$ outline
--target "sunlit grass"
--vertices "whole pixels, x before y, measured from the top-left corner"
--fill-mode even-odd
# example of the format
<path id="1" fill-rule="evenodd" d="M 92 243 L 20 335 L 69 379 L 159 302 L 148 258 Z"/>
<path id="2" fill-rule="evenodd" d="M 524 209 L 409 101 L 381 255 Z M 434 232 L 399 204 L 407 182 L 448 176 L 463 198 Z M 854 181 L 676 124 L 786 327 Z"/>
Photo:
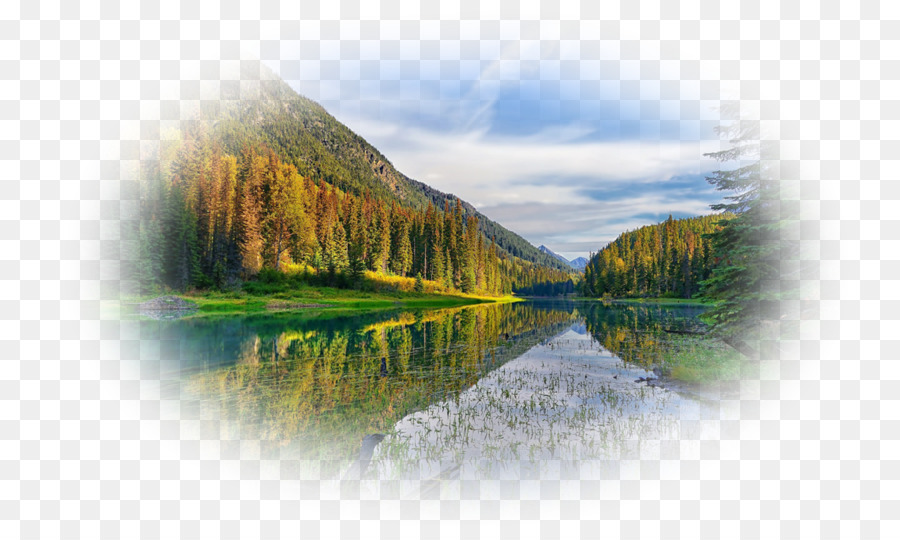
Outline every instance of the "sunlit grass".
<path id="1" fill-rule="evenodd" d="M 742 355 L 732 348 L 713 338 L 706 337 L 678 336 L 670 338 L 660 360 L 661 366 L 668 371 L 668 377 L 686 382 L 697 383 L 708 383 L 717 381 L 738 380 L 741 376 L 741 372 L 745 359 Z"/>
<path id="2" fill-rule="evenodd" d="M 482 303 L 507 303 L 521 300 L 512 296 L 496 297 L 454 293 L 405 292 L 400 291 L 377 292 L 327 287 L 302 286 L 291 289 L 279 287 L 269 291 L 252 289 L 256 292 L 238 291 L 192 291 L 176 295 L 197 304 L 199 314 L 210 313 L 249 313 L 276 310 L 306 310 L 318 308 L 334 308 L 371 310 L 403 308 L 445 308 Z M 121 300 L 125 304 L 135 304 L 154 298 L 150 295 L 129 297 Z"/>
<path id="3" fill-rule="evenodd" d="M 697 383 L 708 383 L 718 381 L 732 381 L 740 379 L 742 367 L 746 360 L 740 353 L 728 346 L 713 339 L 708 338 L 694 339 L 688 338 L 672 348 L 672 352 L 663 359 L 663 363 L 670 371 L 668 376 L 682 381 Z"/>

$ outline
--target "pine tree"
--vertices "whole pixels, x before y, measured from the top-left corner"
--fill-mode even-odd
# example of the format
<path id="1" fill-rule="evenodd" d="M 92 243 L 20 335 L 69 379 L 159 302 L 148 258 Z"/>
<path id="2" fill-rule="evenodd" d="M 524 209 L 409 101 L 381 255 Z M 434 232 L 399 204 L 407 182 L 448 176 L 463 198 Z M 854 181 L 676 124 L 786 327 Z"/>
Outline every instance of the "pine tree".
<path id="1" fill-rule="evenodd" d="M 376 204 L 371 212 L 371 218 L 369 223 L 367 236 L 369 257 L 368 261 L 370 269 L 382 273 L 386 271 L 386 262 L 390 254 L 391 240 L 391 229 L 385 208 L 382 204 Z"/>
<path id="2" fill-rule="evenodd" d="M 329 271 L 332 275 L 347 268 L 349 264 L 348 251 L 348 245 L 345 230 L 343 225 L 340 221 L 336 221 L 334 225 L 333 240 L 330 244 L 328 252 L 326 256 L 326 261 Z"/>
<path id="3" fill-rule="evenodd" d="M 391 213 L 393 218 L 391 228 L 391 245 L 392 255 L 390 259 L 390 270 L 397 275 L 406 276 L 410 268 L 412 260 L 412 252 L 408 222 L 404 213 L 395 207 Z"/>
<path id="4" fill-rule="evenodd" d="M 765 319 L 777 319 L 779 315 L 778 292 L 766 287 L 779 279 L 778 257 L 782 255 L 778 232 L 780 216 L 776 215 L 779 195 L 777 183 L 761 168 L 758 123 L 735 119 L 717 129 L 718 133 L 729 141 L 730 148 L 705 155 L 723 163 L 740 163 L 737 168 L 715 171 L 707 180 L 719 190 L 732 192 L 723 203 L 712 205 L 712 209 L 734 213 L 734 218 L 720 222 L 719 230 L 708 236 L 716 262 L 710 278 L 703 283 L 702 295 L 719 302 L 704 316 L 711 323 L 713 332 L 748 357 L 758 357 L 761 325 Z M 727 107 L 723 112 L 734 117 L 735 108 Z"/>
<path id="5" fill-rule="evenodd" d="M 265 172 L 265 158 L 248 149 L 243 156 L 243 166 L 240 180 L 242 185 L 241 194 L 237 210 L 239 223 L 238 242 L 240 249 L 242 272 L 246 278 L 257 274 L 262 267 L 262 259 L 263 245 L 261 215 L 261 190 Z"/>

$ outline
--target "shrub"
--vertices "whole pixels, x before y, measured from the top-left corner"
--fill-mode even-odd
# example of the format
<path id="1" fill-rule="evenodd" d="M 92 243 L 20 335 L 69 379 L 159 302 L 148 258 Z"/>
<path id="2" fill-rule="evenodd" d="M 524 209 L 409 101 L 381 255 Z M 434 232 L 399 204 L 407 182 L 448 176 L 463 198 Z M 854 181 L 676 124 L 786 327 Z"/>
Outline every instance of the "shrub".
<path id="1" fill-rule="evenodd" d="M 421 273 L 416 274 L 414 290 L 419 293 L 424 292 L 425 288 L 423 279 Z"/>

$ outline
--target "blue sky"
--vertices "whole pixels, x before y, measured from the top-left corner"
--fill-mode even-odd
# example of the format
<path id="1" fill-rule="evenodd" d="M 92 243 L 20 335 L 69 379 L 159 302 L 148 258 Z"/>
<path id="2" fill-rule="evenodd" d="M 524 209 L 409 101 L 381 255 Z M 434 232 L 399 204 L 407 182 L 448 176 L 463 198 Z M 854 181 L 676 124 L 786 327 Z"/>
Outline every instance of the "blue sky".
<path id="1" fill-rule="evenodd" d="M 444 47 L 445 40 L 430 48 L 407 40 L 385 41 L 338 50 L 319 46 L 319 57 L 306 51 L 301 43 L 282 42 L 279 62 L 266 62 L 300 93 L 321 103 L 332 115 L 373 144 L 404 174 L 467 200 L 488 216 L 537 245 L 543 244 L 571 259 L 597 250 L 623 232 L 673 216 L 680 217 L 710 213 L 709 205 L 722 200 L 703 177 L 719 165 L 702 154 L 721 149 L 713 129 L 718 120 L 714 100 L 700 100 L 700 82 L 680 79 L 677 64 L 617 59 L 615 50 L 596 50 L 583 46 L 572 52 L 558 42 L 489 41 L 471 58 L 458 47 Z"/>

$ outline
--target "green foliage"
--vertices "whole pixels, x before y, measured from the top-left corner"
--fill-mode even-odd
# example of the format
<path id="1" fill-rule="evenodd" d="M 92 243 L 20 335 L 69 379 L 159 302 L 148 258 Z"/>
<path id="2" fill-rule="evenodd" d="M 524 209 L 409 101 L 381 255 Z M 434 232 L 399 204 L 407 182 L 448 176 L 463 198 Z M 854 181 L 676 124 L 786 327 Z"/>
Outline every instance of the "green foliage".
<path id="1" fill-rule="evenodd" d="M 415 279 L 415 283 L 414 290 L 419 293 L 424 292 L 424 284 L 423 280 L 422 275 L 421 273 L 417 273 Z"/>
<path id="2" fill-rule="evenodd" d="M 539 250 L 521 237 L 482 215 L 472 206 L 410 178 L 397 171 L 384 155 L 358 135 L 342 124 L 317 103 L 299 95 L 288 85 L 265 67 L 259 65 L 247 79 L 261 79 L 259 99 L 223 101 L 203 109 L 197 123 L 209 127 L 211 136 L 221 143 L 225 152 L 234 155 L 240 154 L 245 147 L 270 149 L 285 162 L 295 167 L 301 176 L 320 180 L 346 193 L 361 197 L 371 197 L 386 205 L 396 201 L 406 208 L 423 212 L 430 204 L 439 209 L 455 201 L 463 218 L 476 217 L 478 230 L 486 238 L 495 238 L 498 250 L 503 254 L 566 272 L 567 266 Z"/>
<path id="3" fill-rule="evenodd" d="M 211 105 L 180 133 L 181 139 L 163 149 L 157 167 L 142 185 L 141 220 L 135 237 L 140 266 L 137 276 L 145 290 L 207 288 L 234 289 L 243 281 L 252 282 L 263 270 L 299 266 L 310 269 L 320 284 L 359 287 L 366 271 L 404 276 L 417 275 L 453 290 L 497 296 L 543 283 L 565 283 L 570 276 L 519 237 L 481 217 L 471 206 L 402 176 L 378 152 L 312 102 L 293 93 L 282 81 L 273 79 L 261 81 L 261 99 Z M 494 231 L 490 243 L 484 231 Z"/>
<path id="4" fill-rule="evenodd" d="M 138 259 L 135 269 L 137 273 L 136 277 L 141 286 L 141 293 L 151 293 L 159 291 L 161 286 L 164 267 L 164 242 L 160 222 L 152 222 L 145 228 L 139 231 L 139 252 Z"/>
<path id="5" fill-rule="evenodd" d="M 673 298 L 691 298 L 698 293 L 701 282 L 709 277 L 712 264 L 711 251 L 707 235 L 711 233 L 723 222 L 730 218 L 730 213 L 675 220 L 671 218 L 659 224 L 647 226 L 621 234 L 616 240 L 591 257 L 585 269 L 585 275 L 581 285 L 584 296 L 638 297 L 645 296 Z"/>
<path id="6" fill-rule="evenodd" d="M 781 261 L 791 256 L 789 246 L 780 239 L 780 230 L 786 222 L 780 211 L 778 183 L 764 167 L 760 159 L 761 148 L 757 123 L 733 120 L 718 130 L 731 144 L 730 149 L 705 155 L 723 163 L 736 164 L 734 168 L 716 171 L 707 180 L 719 190 L 731 192 L 724 203 L 712 206 L 717 209 L 735 213 L 735 218 L 721 223 L 720 229 L 710 236 L 716 264 L 708 280 L 703 283 L 703 295 L 719 302 L 706 314 L 705 320 L 710 323 L 715 334 L 729 341 L 750 357 L 758 352 L 753 344 L 760 339 L 762 321 L 781 319 L 781 302 L 786 296 L 779 286 Z M 734 115 L 735 110 L 725 109 L 726 116 Z"/>
<path id="7" fill-rule="evenodd" d="M 648 302 L 635 300 L 626 302 L 604 303 L 598 302 L 578 307 L 586 319 L 586 328 L 599 343 L 627 363 L 653 369 L 666 376 L 686 382 L 703 383 L 715 381 L 739 380 L 744 365 L 740 354 L 706 332 L 707 327 L 695 318 L 707 308 L 697 303 Z"/>

